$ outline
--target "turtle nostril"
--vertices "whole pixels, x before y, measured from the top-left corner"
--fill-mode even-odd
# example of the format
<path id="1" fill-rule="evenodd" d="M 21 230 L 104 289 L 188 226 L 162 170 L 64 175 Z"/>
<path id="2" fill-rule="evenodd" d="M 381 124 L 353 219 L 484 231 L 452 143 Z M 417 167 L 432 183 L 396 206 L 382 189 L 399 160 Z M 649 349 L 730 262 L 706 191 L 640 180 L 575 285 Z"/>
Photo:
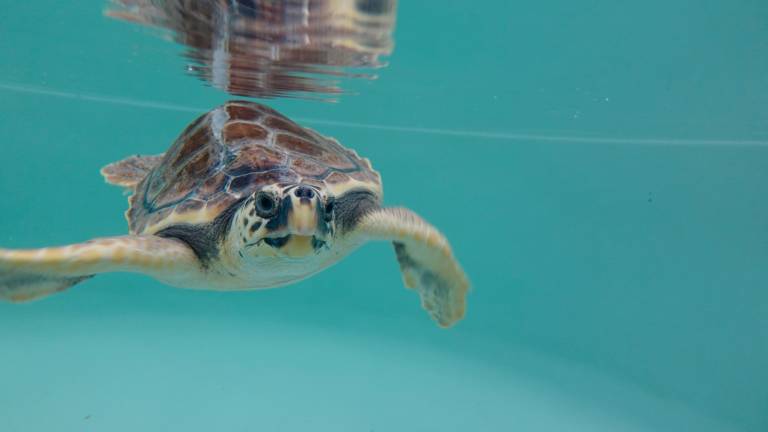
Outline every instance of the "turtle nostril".
<path id="1" fill-rule="evenodd" d="M 296 197 L 301 198 L 305 198 L 310 199 L 314 198 L 315 194 L 314 192 L 311 188 L 303 186 L 300 186 L 295 189 L 294 193 Z"/>

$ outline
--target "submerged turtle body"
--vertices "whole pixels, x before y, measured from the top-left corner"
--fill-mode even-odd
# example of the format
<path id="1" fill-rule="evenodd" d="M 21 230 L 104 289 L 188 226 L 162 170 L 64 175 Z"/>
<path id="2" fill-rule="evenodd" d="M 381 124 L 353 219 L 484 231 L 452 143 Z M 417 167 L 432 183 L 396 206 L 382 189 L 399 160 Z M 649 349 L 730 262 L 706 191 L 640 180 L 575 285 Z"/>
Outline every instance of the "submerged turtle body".
<path id="1" fill-rule="evenodd" d="M 314 131 L 300 126 L 272 109 L 256 103 L 235 101 L 226 104 L 200 117 L 187 127 L 164 156 L 155 159 L 157 166 L 137 185 L 127 216 L 131 233 L 154 233 L 177 223 L 208 223 L 230 206 L 267 185 L 305 184 L 329 190 L 336 197 L 354 188 L 366 189 L 381 196 L 381 183 L 379 174 L 372 169 L 369 161 L 358 156 L 354 151 L 344 148 L 336 140 L 322 136 Z"/>
<path id="2" fill-rule="evenodd" d="M 407 208 L 382 208 L 382 180 L 367 161 L 334 140 L 302 127 L 264 105 L 234 100 L 212 110 L 190 124 L 165 154 L 156 156 L 133 156 L 102 168 L 106 181 L 133 190 L 127 212 L 130 235 L 96 239 L 68 246 L 26 250 L 0 250 L 0 299 L 22 301 L 40 298 L 65 289 L 100 273 L 123 271 L 144 273 L 176 287 L 221 290 L 246 290 L 279 286 L 299 281 L 334 264 L 368 240 L 392 241 L 405 285 L 419 293 L 422 305 L 441 326 L 448 327 L 463 317 L 469 283 L 443 234 Z M 353 284 L 364 287 L 358 279 Z"/>

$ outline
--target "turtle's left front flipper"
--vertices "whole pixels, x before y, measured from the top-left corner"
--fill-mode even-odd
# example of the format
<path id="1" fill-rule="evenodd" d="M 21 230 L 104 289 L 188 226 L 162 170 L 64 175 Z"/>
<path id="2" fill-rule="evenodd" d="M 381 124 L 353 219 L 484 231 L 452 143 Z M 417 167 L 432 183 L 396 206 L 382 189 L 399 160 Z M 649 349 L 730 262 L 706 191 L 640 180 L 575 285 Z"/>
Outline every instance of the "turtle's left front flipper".
<path id="1" fill-rule="evenodd" d="M 454 257 L 447 239 L 435 228 L 413 212 L 404 208 L 382 208 L 365 214 L 358 222 L 356 230 L 370 240 L 392 240 L 406 287 L 419 291 L 423 307 L 441 327 L 449 327 L 464 316 L 466 305 L 466 295 L 469 288 L 469 282 L 464 272 Z"/>
<path id="2" fill-rule="evenodd" d="M 163 279 L 199 270 L 199 263 L 193 251 L 184 243 L 174 239 L 168 239 L 150 235 L 126 236 L 95 239 L 83 243 L 60 247 L 25 250 L 10 250 L 0 249 L 0 300 L 19 302 L 37 299 L 63 290 L 99 273 L 114 272 L 137 272 Z"/>

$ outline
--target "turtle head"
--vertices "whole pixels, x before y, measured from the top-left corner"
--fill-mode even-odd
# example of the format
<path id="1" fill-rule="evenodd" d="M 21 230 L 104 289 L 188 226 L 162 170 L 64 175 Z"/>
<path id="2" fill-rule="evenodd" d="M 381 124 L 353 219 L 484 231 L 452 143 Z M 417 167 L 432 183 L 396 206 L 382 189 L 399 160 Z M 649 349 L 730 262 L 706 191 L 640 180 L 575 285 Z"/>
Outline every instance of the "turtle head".
<path id="1" fill-rule="evenodd" d="M 237 236 L 242 242 L 243 255 L 300 258 L 314 255 L 328 249 L 334 229 L 333 213 L 333 199 L 320 187 L 303 184 L 295 184 L 281 187 L 270 185 L 254 193 L 246 200 L 235 218 L 233 229 L 239 231 Z"/>

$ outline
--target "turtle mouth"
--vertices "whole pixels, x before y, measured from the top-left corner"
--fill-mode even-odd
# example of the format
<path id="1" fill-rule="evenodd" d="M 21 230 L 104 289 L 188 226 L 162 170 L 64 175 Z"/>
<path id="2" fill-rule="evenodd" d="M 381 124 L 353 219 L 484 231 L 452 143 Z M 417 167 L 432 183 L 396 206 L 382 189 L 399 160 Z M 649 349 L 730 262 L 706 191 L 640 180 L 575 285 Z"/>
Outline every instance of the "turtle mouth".
<path id="1" fill-rule="evenodd" d="M 274 248 L 280 248 L 286 245 L 289 240 L 291 236 L 292 235 L 285 235 L 287 236 L 272 238 L 265 238 L 264 241 L 266 244 Z"/>
<path id="2" fill-rule="evenodd" d="M 289 234 L 281 237 L 268 237 L 263 239 L 263 242 L 271 247 L 276 249 L 285 250 L 288 254 L 293 256 L 304 255 L 310 250 L 318 253 L 323 249 L 327 248 L 328 246 L 326 241 L 313 235 L 310 236 L 302 235 Z"/>

